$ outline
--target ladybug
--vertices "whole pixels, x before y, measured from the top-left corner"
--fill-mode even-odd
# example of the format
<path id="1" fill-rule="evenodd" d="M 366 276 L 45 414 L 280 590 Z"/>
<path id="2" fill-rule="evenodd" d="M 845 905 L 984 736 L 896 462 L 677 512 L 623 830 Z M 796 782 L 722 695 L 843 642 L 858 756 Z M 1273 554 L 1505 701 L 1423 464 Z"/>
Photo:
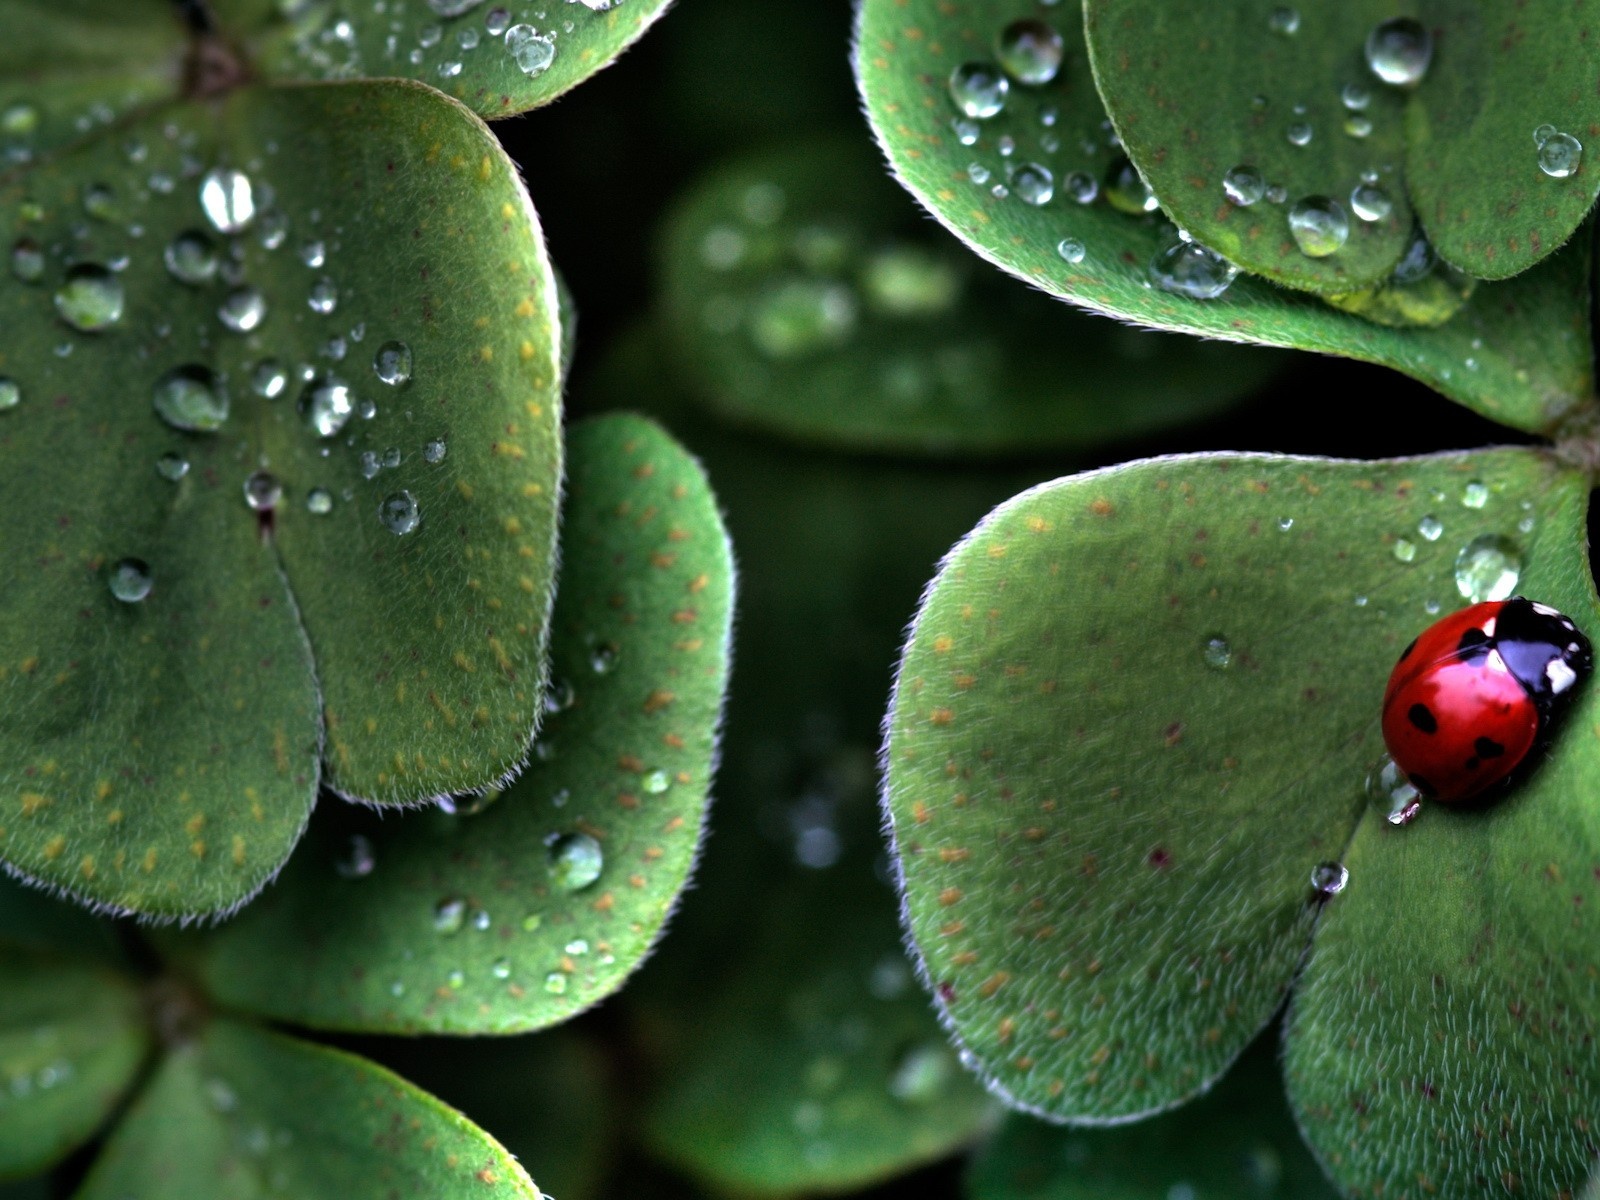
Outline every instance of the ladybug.
<path id="1" fill-rule="evenodd" d="M 1531 765 L 1594 663 L 1590 642 L 1570 619 L 1551 607 L 1519 597 L 1477 604 L 1444 617 L 1427 629 L 1403 651 L 1390 676 L 1382 705 L 1382 732 L 1391 758 L 1422 796 L 1450 805 L 1470 800 L 1508 782 L 1521 766 Z"/>

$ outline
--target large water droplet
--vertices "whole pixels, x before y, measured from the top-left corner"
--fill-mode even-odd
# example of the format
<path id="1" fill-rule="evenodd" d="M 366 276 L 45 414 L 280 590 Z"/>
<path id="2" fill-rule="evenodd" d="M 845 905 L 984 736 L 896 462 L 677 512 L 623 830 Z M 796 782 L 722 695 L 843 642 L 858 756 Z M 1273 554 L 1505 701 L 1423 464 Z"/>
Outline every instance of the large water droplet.
<path id="1" fill-rule="evenodd" d="M 140 559 L 129 557 L 120 560 L 113 565 L 108 580 L 108 585 L 112 595 L 119 601 L 131 604 L 143 601 L 151 592 L 153 585 L 152 573 L 147 563 Z"/>
<path id="2" fill-rule="evenodd" d="M 549 68 L 556 54 L 555 42 L 550 37 L 540 34 L 533 26 L 524 23 L 515 25 L 506 30 L 504 37 L 506 47 L 517 67 L 527 76 L 536 77 Z"/>
<path id="3" fill-rule="evenodd" d="M 1313 891 L 1322 899 L 1328 899 L 1341 893 L 1349 881 L 1349 871 L 1341 862 L 1329 861 L 1318 864 L 1312 871 L 1310 879 Z"/>
<path id="4" fill-rule="evenodd" d="M 948 83 L 949 94 L 959 110 L 968 117 L 982 119 L 994 117 L 1002 111 L 1005 105 L 1010 85 L 1006 75 L 992 63 L 969 62 L 957 66 L 951 73 Z"/>
<path id="5" fill-rule="evenodd" d="M 408 382 L 412 376 L 412 352 L 406 343 L 399 341 L 391 341 L 382 345 L 377 351 L 374 357 L 374 369 L 377 376 L 383 383 L 393 386 L 399 386 Z"/>
<path id="6" fill-rule="evenodd" d="M 1384 755 L 1370 770 L 1366 783 L 1366 793 L 1369 801 L 1388 823 L 1398 826 L 1408 824 L 1418 816 L 1422 807 L 1420 794 L 1388 755 Z"/>
<path id="7" fill-rule="evenodd" d="M 1216 252 L 1194 241 L 1179 239 L 1158 253 L 1151 261 L 1148 272 L 1152 283 L 1160 289 L 1200 300 L 1215 299 L 1223 294 L 1238 275 L 1239 269 Z"/>
<path id="8" fill-rule="evenodd" d="M 267 511 L 276 507 L 282 496 L 282 485 L 278 478 L 270 472 L 263 470 L 258 470 L 249 474 L 244 483 L 244 493 L 247 503 L 252 510 L 259 512 Z"/>
<path id="9" fill-rule="evenodd" d="M 228 397 L 207 367 L 191 364 L 172 369 L 158 379 L 153 387 L 152 402 L 156 413 L 171 427 L 187 432 L 214 432 L 224 426 L 229 412 Z"/>
<path id="10" fill-rule="evenodd" d="M 1309 196 L 1296 202 L 1289 212 L 1288 221 L 1290 231 L 1302 253 L 1313 258 L 1328 257 L 1343 247 L 1349 237 L 1349 221 L 1343 207 L 1337 201 L 1321 196 Z"/>
<path id="11" fill-rule="evenodd" d="M 1564 178 L 1575 174 L 1580 168 L 1583 148 L 1578 139 L 1567 133 L 1557 132 L 1547 137 L 1538 147 L 1538 164 L 1541 171 L 1551 177 Z"/>
<path id="12" fill-rule="evenodd" d="M 1506 599 L 1513 594 L 1519 579 L 1522 564 L 1521 551 L 1505 536 L 1488 534 L 1475 538 L 1462 548 L 1455 561 L 1454 575 L 1458 592 L 1471 603 Z"/>
<path id="13" fill-rule="evenodd" d="M 224 326 L 234 333 L 248 333 L 259 327 L 267 312 L 266 300 L 262 292 L 253 286 L 245 285 L 231 290 L 218 308 L 218 317 Z"/>
<path id="14" fill-rule="evenodd" d="M 355 409 L 354 398 L 348 386 L 334 376 L 317 375 L 308 382 L 299 402 L 299 410 L 311 428 L 319 437 L 330 438 L 339 433 L 349 421 Z"/>
<path id="15" fill-rule="evenodd" d="M 381 523 L 396 535 L 405 535 L 415 530 L 421 522 L 420 511 L 417 501 L 409 491 L 401 490 L 385 496 L 379 507 L 379 518 Z"/>
<path id="16" fill-rule="evenodd" d="M 1248 207 L 1262 200 L 1265 195 L 1267 186 L 1264 178 L 1258 170 L 1252 166 L 1240 164 L 1230 169 L 1223 177 L 1223 188 L 1226 195 L 1231 202 L 1240 207 Z"/>
<path id="17" fill-rule="evenodd" d="M 103 331 L 118 322 L 123 314 L 125 300 L 122 282 L 106 267 L 93 263 L 79 263 L 69 269 L 64 282 L 54 295 L 55 308 L 64 321 L 76 329 L 86 332 Z"/>
<path id="18" fill-rule="evenodd" d="M 192 285 L 198 285 L 210 281 L 217 273 L 219 262 L 216 250 L 209 237 L 197 230 L 190 230 L 177 235 L 163 250 L 163 260 L 169 273 L 181 282 Z"/>
<path id="19" fill-rule="evenodd" d="M 199 195 L 201 206 L 207 218 L 217 231 L 224 234 L 236 234 L 248 227 L 256 213 L 252 182 L 243 172 L 230 168 L 213 168 L 202 177 Z"/>
<path id="20" fill-rule="evenodd" d="M 1155 212 L 1159 207 L 1159 200 L 1127 157 L 1120 157 L 1109 166 L 1104 194 L 1113 208 L 1132 215 L 1141 215 Z"/>
<path id="21" fill-rule="evenodd" d="M 599 878 L 603 867 L 603 851 L 598 841 L 586 833 L 573 833 L 554 836 L 547 841 L 548 869 L 553 886 L 566 891 L 576 891 L 591 885 Z"/>
<path id="22" fill-rule="evenodd" d="M 1036 19 L 1025 18 L 1012 22 L 1003 29 L 997 43 L 997 53 L 1001 64 L 1009 75 L 1020 83 L 1037 85 L 1051 82 L 1057 76 L 1063 59 L 1064 43 L 1061 34 L 1047 23 Z"/>
<path id="23" fill-rule="evenodd" d="M 1422 80 L 1430 64 L 1433 51 L 1432 37 L 1426 28 L 1415 19 L 1401 17 L 1379 24 L 1370 33 L 1365 44 L 1365 56 L 1368 67 L 1382 82 L 1401 87 L 1414 87 Z"/>
<path id="24" fill-rule="evenodd" d="M 21 400 L 21 389 L 19 384 L 10 377 L 0 376 L 0 411 L 8 410 L 17 407 Z"/>

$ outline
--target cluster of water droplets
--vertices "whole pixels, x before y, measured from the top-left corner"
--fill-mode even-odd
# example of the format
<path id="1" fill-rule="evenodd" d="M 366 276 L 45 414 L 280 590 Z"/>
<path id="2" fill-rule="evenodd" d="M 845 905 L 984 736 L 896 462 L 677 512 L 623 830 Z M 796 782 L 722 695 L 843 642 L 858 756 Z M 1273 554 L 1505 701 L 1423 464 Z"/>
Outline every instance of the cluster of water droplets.
<path id="1" fill-rule="evenodd" d="M 22 1110 L 31 1103 L 52 1101 L 55 1089 L 76 1079 L 77 1069 L 71 1060 L 59 1053 L 63 1039 L 55 1027 L 45 1024 L 26 1032 L 22 1029 L 8 1030 L 9 1065 L 0 1069 L 0 1121 L 25 1120 Z"/>
<path id="2" fill-rule="evenodd" d="M 289 1158 L 295 1146 L 295 1131 L 285 1126 L 274 1126 L 261 1119 L 260 1110 L 248 1102 L 248 1093 L 243 1101 L 237 1088 L 222 1076 L 212 1076 L 203 1081 L 202 1088 L 209 1108 L 226 1130 L 232 1149 L 239 1159 L 248 1164 L 253 1179 L 269 1196 L 288 1196 L 293 1194 L 295 1172 Z"/>

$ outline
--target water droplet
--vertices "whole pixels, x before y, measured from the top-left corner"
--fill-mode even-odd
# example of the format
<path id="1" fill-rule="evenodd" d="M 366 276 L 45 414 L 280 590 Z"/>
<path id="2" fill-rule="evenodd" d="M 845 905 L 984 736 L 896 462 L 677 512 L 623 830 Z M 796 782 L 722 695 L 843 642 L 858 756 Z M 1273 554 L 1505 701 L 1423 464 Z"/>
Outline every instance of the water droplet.
<path id="1" fill-rule="evenodd" d="M 406 384 L 412 378 L 412 354 L 408 344 L 398 341 L 390 341 L 380 347 L 374 357 L 374 369 L 377 376 L 383 383 L 393 386 Z"/>
<path id="2" fill-rule="evenodd" d="M 187 459 L 174 452 L 165 452 L 157 459 L 156 466 L 157 473 L 163 478 L 171 482 L 177 482 L 186 476 L 191 467 Z"/>
<path id="3" fill-rule="evenodd" d="M 321 240 L 311 240 L 303 243 L 298 252 L 300 260 L 309 268 L 316 269 L 323 267 L 326 261 L 326 246 Z"/>
<path id="4" fill-rule="evenodd" d="M 1008 172 L 1008 178 L 1011 188 L 1018 198 L 1029 204 L 1040 206 L 1047 204 L 1054 197 L 1054 180 L 1052 172 L 1038 163 L 1024 162 L 1013 165 Z"/>
<path id="5" fill-rule="evenodd" d="M 479 908 L 474 911 L 470 919 L 471 928 L 480 932 L 488 931 L 492 925 L 492 918 L 487 910 Z"/>
<path id="6" fill-rule="evenodd" d="M 206 1081 L 204 1087 L 206 1095 L 214 1111 L 221 1113 L 233 1112 L 238 1106 L 237 1094 L 223 1079 L 211 1078 Z"/>
<path id="7" fill-rule="evenodd" d="M 1461 501 L 1463 506 L 1470 509 L 1482 509 L 1485 505 L 1489 496 L 1489 488 L 1480 481 L 1472 481 L 1464 486 Z"/>
<path id="8" fill-rule="evenodd" d="M 1343 247 L 1349 237 L 1349 221 L 1343 207 L 1337 201 L 1321 196 L 1310 196 L 1297 201 L 1289 211 L 1288 220 L 1290 231 L 1302 253 L 1309 257 L 1322 258 L 1333 254 Z"/>
<path id="9" fill-rule="evenodd" d="M 310 490 L 306 498 L 306 507 L 309 512 L 315 515 L 325 515 L 332 511 L 333 503 L 333 496 L 327 489 L 318 487 Z"/>
<path id="10" fill-rule="evenodd" d="M 1570 134 L 1558 132 L 1550 135 L 1538 147 L 1538 164 L 1541 171 L 1547 175 L 1556 178 L 1564 178 L 1575 174 L 1580 167 L 1583 148 L 1581 143 Z"/>
<path id="11" fill-rule="evenodd" d="M 1345 133 L 1352 138 L 1363 139 L 1369 136 L 1373 130 L 1373 124 L 1370 118 L 1360 113 L 1347 116 L 1343 123 L 1342 127 Z"/>
<path id="12" fill-rule="evenodd" d="M 360 471 L 364 479 L 370 480 L 376 477 L 382 470 L 382 464 L 376 452 L 368 450 L 361 453 L 360 460 Z"/>
<path id="13" fill-rule="evenodd" d="M 1297 10 L 1291 7 L 1281 6 L 1273 9 L 1269 15 L 1268 22 L 1269 29 L 1273 32 L 1281 35 L 1290 36 L 1296 34 L 1301 24 L 1301 15 Z"/>
<path id="14" fill-rule="evenodd" d="M 1371 98 L 1371 92 L 1364 84 L 1357 82 L 1350 82 L 1343 87 L 1340 94 L 1341 102 L 1346 109 L 1353 112 L 1366 110 L 1370 104 Z"/>
<path id="15" fill-rule="evenodd" d="M 977 144 L 981 135 L 981 128 L 977 122 L 964 116 L 951 119 L 951 129 L 955 133 L 960 144 L 969 147 Z"/>
<path id="16" fill-rule="evenodd" d="M 567 975 L 561 972 L 551 972 L 545 977 L 544 984 L 545 992 L 552 995 L 560 995 L 565 993 L 567 989 L 568 979 Z"/>
<path id="17" fill-rule="evenodd" d="M 1041 20 L 1024 18 L 1012 22 L 1003 29 L 997 43 L 997 53 L 1001 64 L 1008 74 L 1019 83 L 1036 85 L 1049 83 L 1057 76 L 1063 59 L 1064 43 L 1060 32 Z"/>
<path id="18" fill-rule="evenodd" d="M 1404 537 L 1395 539 L 1392 549 L 1393 556 L 1399 562 L 1409 564 L 1415 560 L 1417 552 L 1416 545 Z"/>
<path id="19" fill-rule="evenodd" d="M 430 464 L 436 464 L 444 460 L 447 454 L 447 443 L 443 438 L 429 440 L 424 446 L 423 451 L 424 461 Z"/>
<path id="20" fill-rule="evenodd" d="M 542 916 L 537 913 L 530 913 L 525 916 L 520 924 L 520 928 L 525 932 L 535 932 L 542 926 Z"/>
<path id="21" fill-rule="evenodd" d="M 1365 44 L 1365 58 L 1371 72 L 1385 83 L 1401 87 L 1414 87 L 1422 80 L 1430 64 L 1433 51 L 1432 36 L 1422 24 L 1412 18 L 1397 18 L 1378 25 L 1370 33 Z"/>
<path id="22" fill-rule="evenodd" d="M 607 674 L 615 667 L 618 655 L 618 650 L 616 646 L 610 643 L 603 642 L 594 646 L 591 651 L 589 660 L 591 668 L 596 674 Z"/>
<path id="23" fill-rule="evenodd" d="M 1258 202 L 1264 197 L 1266 190 L 1266 183 L 1264 178 L 1256 168 L 1241 164 L 1230 169 L 1223 177 L 1223 189 L 1228 199 L 1237 206 L 1248 207 Z"/>
<path id="24" fill-rule="evenodd" d="M 1239 269 L 1214 251 L 1194 241 L 1179 239 L 1158 253 L 1149 264 L 1148 273 L 1152 283 L 1160 289 L 1200 300 L 1215 299 L 1224 293 L 1238 275 Z"/>
<path id="25" fill-rule="evenodd" d="M 1302 147 L 1308 144 L 1313 140 L 1314 132 L 1312 127 L 1309 123 L 1301 121 L 1292 123 L 1286 128 L 1286 137 L 1290 144 Z"/>
<path id="26" fill-rule="evenodd" d="M 588 954 L 590 947 L 588 941 L 582 938 L 578 938 L 569 941 L 564 948 L 564 952 L 571 956 L 583 956 Z"/>
<path id="27" fill-rule="evenodd" d="M 108 581 L 110 592 L 116 599 L 124 603 L 137 603 L 142 601 L 152 592 L 153 578 L 149 566 L 141 559 L 129 557 L 117 561 L 111 569 Z"/>
<path id="28" fill-rule="evenodd" d="M 486 32 L 492 36 L 499 37 L 505 33 L 510 23 L 510 15 L 507 9 L 497 6 L 486 14 L 484 23 Z"/>
<path id="29" fill-rule="evenodd" d="M 417 502 L 409 491 L 401 490 L 385 496 L 379 507 L 379 518 L 381 523 L 396 535 L 405 535 L 415 530 L 420 523 L 420 510 Z"/>
<path id="30" fill-rule="evenodd" d="M 282 394 L 287 385 L 288 379 L 287 372 L 276 359 L 264 359 L 258 363 L 251 373 L 251 388 L 258 395 L 267 399 L 272 399 Z"/>
<path id="31" fill-rule="evenodd" d="M 512 965 L 508 958 L 502 957 L 495 960 L 491 966 L 491 973 L 494 978 L 500 980 L 507 980 L 512 975 Z"/>
<path id="32" fill-rule="evenodd" d="M 257 470 L 249 475 L 244 482 L 243 489 L 247 503 L 252 510 L 259 512 L 271 510 L 278 504 L 282 497 L 282 484 L 275 475 L 265 470 Z"/>
<path id="33" fill-rule="evenodd" d="M 1068 198 L 1081 205 L 1092 204 L 1099 197 L 1099 183 L 1092 175 L 1082 171 L 1075 171 L 1067 175 L 1063 181 L 1063 192 Z"/>
<path id="34" fill-rule="evenodd" d="M 393 980 L 389 986 L 389 994 L 395 998 L 400 998 L 405 994 L 406 990 L 405 983 L 401 980 Z"/>
<path id="35" fill-rule="evenodd" d="M 1233 652 L 1230 644 L 1222 635 L 1213 635 L 1204 640 L 1201 647 L 1203 660 L 1206 666 L 1218 670 L 1224 670 L 1233 663 Z"/>
<path id="36" fill-rule="evenodd" d="M 1120 157 L 1110 165 L 1104 192 L 1108 203 L 1119 211 L 1133 215 L 1141 215 L 1155 212 L 1160 207 L 1157 198 L 1132 163 L 1125 157 Z"/>
<path id="37" fill-rule="evenodd" d="M 657 795 L 665 792 L 670 788 L 672 780 L 670 773 L 663 769 L 657 769 L 646 774 L 640 782 L 644 793 Z"/>
<path id="38" fill-rule="evenodd" d="M 152 390 L 152 402 L 157 415 L 171 427 L 187 432 L 214 432 L 222 427 L 229 413 L 228 397 L 208 368 L 198 365 L 184 365 L 169 371 L 157 380 Z"/>
<path id="39" fill-rule="evenodd" d="M 248 227 L 256 214 L 252 182 L 243 172 L 229 168 L 212 168 L 202 179 L 199 196 L 202 209 L 214 228 L 222 234 L 236 234 Z"/>
<path id="40" fill-rule="evenodd" d="M 888 1092 L 898 1101 L 909 1104 L 927 1104 L 939 1098 L 955 1075 L 955 1063 L 948 1047 L 944 1044 L 930 1041 L 916 1044 L 899 1055 L 888 1082 Z"/>
<path id="41" fill-rule="evenodd" d="M 785 359 L 804 356 L 845 344 L 854 333 L 858 316 L 858 304 L 853 290 L 837 281 L 806 278 L 785 280 L 756 299 L 749 317 L 749 334 L 758 349 L 768 357 Z"/>
<path id="42" fill-rule="evenodd" d="M 1081 240 L 1069 237 L 1061 240 L 1057 246 L 1057 253 L 1067 263 L 1075 265 L 1082 263 L 1086 255 L 1086 248 Z"/>
<path id="43" fill-rule="evenodd" d="M 310 380 L 300 398 L 299 410 L 318 437 L 330 438 L 339 433 L 348 422 L 354 411 L 354 399 L 348 386 L 334 376 L 317 375 Z"/>
<path id="44" fill-rule="evenodd" d="M 339 877 L 349 880 L 356 880 L 365 878 L 371 874 L 375 867 L 375 853 L 370 839 L 357 833 L 348 838 L 342 851 L 335 862 L 335 870 Z"/>
<path id="45" fill-rule="evenodd" d="M 64 321 L 75 329 L 85 332 L 103 331 L 119 321 L 123 313 L 125 300 L 123 287 L 119 279 L 105 267 L 95 263 L 79 263 L 69 269 L 64 282 L 54 295 L 55 308 Z"/>
<path id="46" fill-rule="evenodd" d="M 0 412 L 17 407 L 21 399 L 21 389 L 19 384 L 12 378 L 0 376 Z"/>
<path id="47" fill-rule="evenodd" d="M 1458 592 L 1471 603 L 1505 599 L 1512 595 L 1519 579 L 1522 563 L 1520 550 L 1507 537 L 1488 533 L 1473 539 L 1459 552 L 1455 563 L 1454 574 Z"/>
<path id="48" fill-rule="evenodd" d="M 210 281 L 217 273 L 219 260 L 215 247 L 205 234 L 195 229 L 177 235 L 163 250 L 163 260 L 169 273 L 181 282 L 192 285 L 198 285 Z"/>
<path id="49" fill-rule="evenodd" d="M 432 926 L 435 932 L 447 935 L 453 935 L 459 932 L 464 926 L 467 913 L 466 901 L 459 897 L 448 897 L 436 903 L 432 916 Z"/>
<path id="50" fill-rule="evenodd" d="M 321 315 L 331 314 L 336 308 L 339 296 L 337 287 L 329 277 L 321 277 L 312 284 L 307 296 L 308 306 L 315 312 Z"/>
<path id="51" fill-rule="evenodd" d="M 446 982 L 449 987 L 453 989 L 459 989 L 464 986 L 466 980 L 465 973 L 459 969 L 451 969 L 446 976 Z"/>
<path id="52" fill-rule="evenodd" d="M 603 852 L 600 843 L 590 835 L 583 833 L 554 835 L 547 842 L 548 869 L 553 886 L 565 891 L 576 891 L 591 885 L 600 877 L 603 865 Z"/>
<path id="53" fill-rule="evenodd" d="M 1417 529 L 1418 533 L 1425 541 L 1432 542 L 1437 541 L 1443 532 L 1443 523 L 1435 516 L 1430 514 L 1423 517 L 1419 522 Z"/>
<path id="54" fill-rule="evenodd" d="M 505 31 L 504 40 L 508 51 L 519 69 L 527 76 L 536 77 L 549 68 L 556 54 L 556 47 L 553 39 L 537 32 L 532 25 L 516 24 Z"/>
<path id="55" fill-rule="evenodd" d="M 967 176 L 972 183 L 980 186 L 988 182 L 991 177 L 991 173 L 988 167 L 981 163 L 974 161 L 968 165 Z"/>
<path id="56" fill-rule="evenodd" d="M 949 94 L 958 109 L 968 117 L 981 120 L 994 117 L 1002 111 L 1005 105 L 1010 85 L 1006 75 L 992 63 L 969 62 L 956 67 L 951 73 L 948 83 Z"/>
<path id="57" fill-rule="evenodd" d="M 0 132 L 17 137 L 25 137 L 34 133 L 39 125 L 40 115 L 36 106 L 26 102 L 19 101 L 9 105 L 0 112 Z"/>
<path id="58" fill-rule="evenodd" d="M 1419 815 L 1421 807 L 1421 795 L 1386 753 L 1370 770 L 1366 782 L 1366 793 L 1369 801 L 1388 823 L 1396 826 L 1407 824 Z"/>
<path id="59" fill-rule="evenodd" d="M 288 230 L 288 220 L 281 211 L 269 210 L 261 215 L 257 222 L 257 239 L 262 248 L 269 251 L 276 250 L 281 247 L 286 239 Z"/>
<path id="60" fill-rule="evenodd" d="M 45 255 L 37 243 L 27 238 L 22 238 L 14 242 L 11 251 L 11 269 L 14 276 L 20 281 L 27 283 L 37 282 L 42 278 L 45 267 Z"/>
<path id="61" fill-rule="evenodd" d="M 1293 528 L 1294 522 L 1294 518 L 1290 517 L 1280 517 L 1277 521 L 1277 526 L 1281 532 L 1288 532 Z"/>
<path id="62" fill-rule="evenodd" d="M 1349 877 L 1348 869 L 1341 863 L 1334 861 L 1319 863 L 1311 872 L 1311 886 L 1320 898 L 1327 899 L 1337 895 L 1346 887 Z"/>
<path id="63" fill-rule="evenodd" d="M 235 288 L 229 292 L 218 309 L 218 317 L 224 326 L 234 333 L 248 333 L 258 328 L 264 319 L 267 309 L 265 297 L 259 289 L 248 285 Z"/>
<path id="64" fill-rule="evenodd" d="M 1376 186 L 1364 183 L 1356 186 L 1352 191 L 1350 197 L 1350 206 L 1358 218 L 1367 222 L 1374 222 L 1382 220 L 1389 216 L 1394 205 L 1386 192 Z"/>

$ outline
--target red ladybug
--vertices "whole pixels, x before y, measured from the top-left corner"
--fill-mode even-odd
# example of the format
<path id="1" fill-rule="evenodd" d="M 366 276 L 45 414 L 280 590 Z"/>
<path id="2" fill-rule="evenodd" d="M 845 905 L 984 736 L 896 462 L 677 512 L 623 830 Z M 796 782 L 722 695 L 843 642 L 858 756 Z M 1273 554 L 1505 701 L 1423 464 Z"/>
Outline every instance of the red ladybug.
<path id="1" fill-rule="evenodd" d="M 1571 620 L 1554 609 L 1517 596 L 1507 600 L 1481 603 L 1441 618 L 1403 651 L 1388 681 L 1382 708 L 1382 732 L 1391 758 L 1421 795 L 1450 805 L 1469 800 L 1507 781 L 1546 739 L 1593 665 L 1592 645 Z"/>

